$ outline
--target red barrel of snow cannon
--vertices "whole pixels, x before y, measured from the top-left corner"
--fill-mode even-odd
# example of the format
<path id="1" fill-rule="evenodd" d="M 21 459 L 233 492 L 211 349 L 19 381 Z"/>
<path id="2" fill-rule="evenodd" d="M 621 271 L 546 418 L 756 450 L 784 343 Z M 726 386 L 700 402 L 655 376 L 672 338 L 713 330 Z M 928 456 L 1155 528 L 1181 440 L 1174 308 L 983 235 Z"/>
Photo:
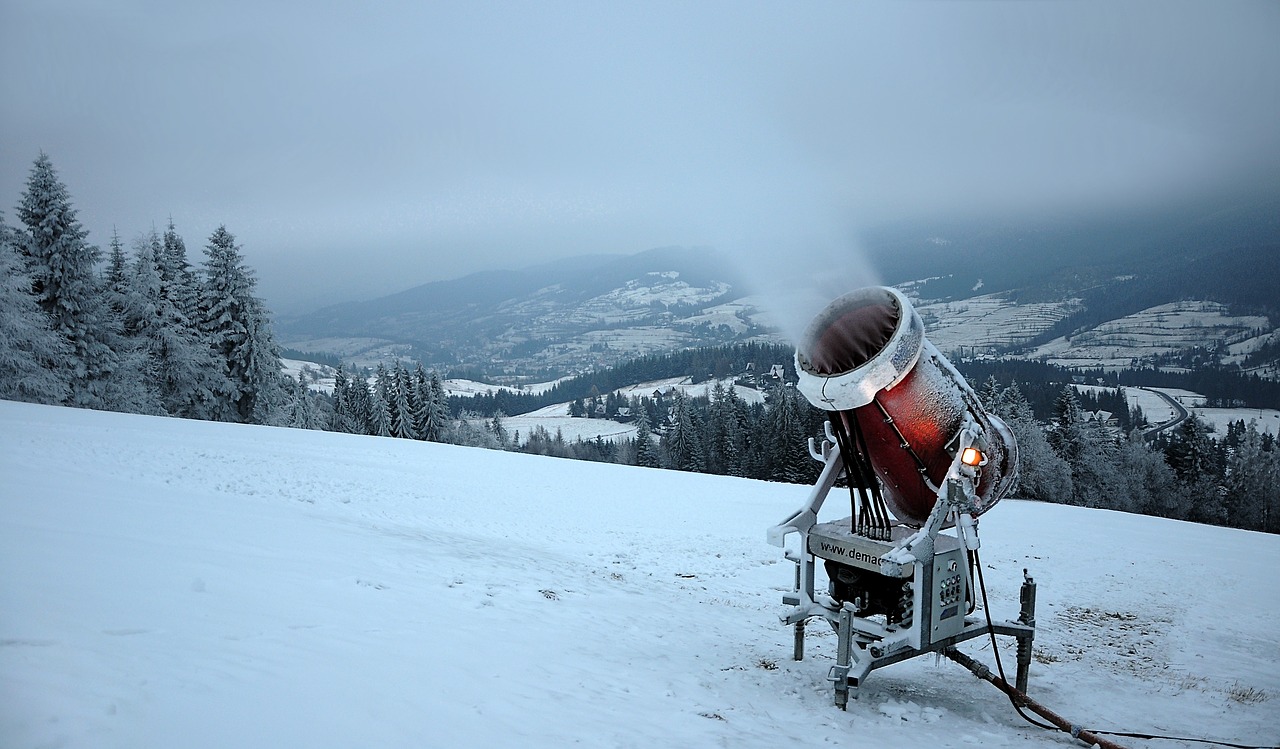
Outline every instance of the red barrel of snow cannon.
<path id="1" fill-rule="evenodd" d="M 920 526 L 929 516 L 955 457 L 961 431 L 967 428 L 980 432 L 984 462 L 975 485 L 976 515 L 986 511 L 1015 486 L 1017 471 L 1017 445 L 1006 424 L 986 411 L 970 386 L 946 358 L 924 337 L 923 321 L 903 293 L 888 287 L 864 287 L 838 298 L 812 320 L 795 352 L 799 389 L 813 405 L 833 413 L 850 433 L 859 428 L 866 455 L 881 484 L 888 509 L 902 522 Z"/>

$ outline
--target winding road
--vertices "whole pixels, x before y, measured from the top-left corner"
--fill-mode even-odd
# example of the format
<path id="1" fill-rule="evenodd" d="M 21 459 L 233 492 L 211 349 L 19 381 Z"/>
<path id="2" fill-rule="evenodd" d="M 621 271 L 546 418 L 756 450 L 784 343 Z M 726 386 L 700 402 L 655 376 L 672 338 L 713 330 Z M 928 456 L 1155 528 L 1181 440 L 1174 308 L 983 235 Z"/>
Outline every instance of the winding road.
<path id="1" fill-rule="evenodd" d="M 1154 394 L 1164 400 L 1175 412 L 1174 418 L 1168 421 L 1154 426 L 1143 432 L 1144 440 L 1152 441 L 1160 432 L 1175 428 L 1183 423 L 1190 415 L 1188 410 L 1174 398 L 1161 391 L 1145 387 L 1138 388 Z"/>

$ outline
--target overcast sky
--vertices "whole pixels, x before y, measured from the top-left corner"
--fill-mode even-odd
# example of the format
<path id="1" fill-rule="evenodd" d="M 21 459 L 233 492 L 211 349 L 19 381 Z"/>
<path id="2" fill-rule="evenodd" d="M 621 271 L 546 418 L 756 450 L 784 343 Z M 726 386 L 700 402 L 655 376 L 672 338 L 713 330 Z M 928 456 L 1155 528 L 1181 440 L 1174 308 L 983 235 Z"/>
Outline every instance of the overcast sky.
<path id="1" fill-rule="evenodd" d="M 195 259 L 219 222 L 237 236 L 271 307 L 289 312 L 323 302 L 374 296 L 486 268 L 522 267 L 545 259 L 588 253 L 630 253 L 657 246 L 706 244 L 737 255 L 767 258 L 856 254 L 858 231 L 879 222 L 917 216 L 1016 215 L 1050 210 L 1150 204 L 1194 192 L 1277 182 L 1280 159 L 1280 2 L 713 3 L 409 2 L 355 3 L 0 0 L 0 206 L 11 225 L 31 162 L 42 148 L 58 168 L 95 243 L 105 248 L 114 225 L 126 241 L 172 217 Z"/>

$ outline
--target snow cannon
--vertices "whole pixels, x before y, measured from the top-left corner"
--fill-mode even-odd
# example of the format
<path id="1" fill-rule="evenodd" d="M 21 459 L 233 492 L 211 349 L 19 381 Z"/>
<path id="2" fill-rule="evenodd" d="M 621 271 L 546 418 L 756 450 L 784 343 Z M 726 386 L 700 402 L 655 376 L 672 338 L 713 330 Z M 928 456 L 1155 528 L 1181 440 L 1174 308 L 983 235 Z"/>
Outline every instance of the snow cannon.
<path id="1" fill-rule="evenodd" d="M 927 521 L 953 460 L 965 449 L 970 449 L 968 461 L 983 468 L 977 480 L 971 514 L 976 517 L 992 507 L 1017 481 L 1017 452 L 1015 440 L 1004 422 L 986 411 L 973 391 L 948 360 L 925 338 L 922 319 L 905 296 L 893 288 L 868 286 L 838 298 L 812 320 L 795 352 L 799 389 L 814 406 L 830 412 L 836 437 L 849 437 L 844 454 L 861 453 L 883 487 L 884 500 L 897 520 L 917 526 Z M 974 439 L 961 447 L 964 432 L 972 433 Z"/>
<path id="2" fill-rule="evenodd" d="M 795 626 L 794 659 L 803 659 L 805 624 L 811 618 L 824 618 L 837 632 L 837 661 L 830 671 L 837 705 L 843 708 L 870 671 L 925 653 L 947 653 L 959 642 L 990 633 L 1014 636 L 1018 641 L 1017 688 L 1025 692 L 1034 633 L 1035 582 L 1025 576 L 1019 619 L 995 624 L 976 618 L 974 572 L 978 547 L 978 518 L 1014 488 L 1019 457 L 1013 435 L 999 417 L 989 414 L 956 368 L 925 337 L 923 321 L 903 293 L 888 287 L 866 287 L 837 298 L 812 320 L 796 349 L 798 388 L 813 405 L 829 413 L 822 440 L 809 440 L 809 453 L 824 466 L 804 506 L 767 532 L 769 543 L 785 548 L 785 558 L 797 564 L 793 591 L 782 598 L 792 608 L 781 620 Z M 843 480 L 850 497 L 849 517 L 819 523 L 819 512 L 832 489 Z M 818 592 L 818 559 L 826 576 L 825 593 Z"/>

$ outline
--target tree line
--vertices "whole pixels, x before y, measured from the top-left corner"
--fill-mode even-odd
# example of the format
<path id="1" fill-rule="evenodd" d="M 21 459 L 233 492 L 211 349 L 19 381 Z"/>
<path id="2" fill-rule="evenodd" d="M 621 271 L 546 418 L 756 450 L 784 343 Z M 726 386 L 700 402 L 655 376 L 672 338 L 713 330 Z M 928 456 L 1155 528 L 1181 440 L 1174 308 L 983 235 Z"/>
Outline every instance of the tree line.
<path id="1" fill-rule="evenodd" d="M 433 440 L 468 439 L 469 426 L 454 427 L 440 378 L 419 368 L 410 376 L 400 364 L 390 370 L 380 366 L 375 377 L 339 375 L 333 395 L 316 392 L 303 374 L 296 381 L 284 375 L 266 304 L 256 294 L 256 279 L 233 235 L 222 225 L 209 237 L 201 267 L 191 265 L 184 242 L 171 219 L 163 233 L 154 229 L 135 238 L 129 253 L 114 231 L 105 260 L 79 222 L 69 194 L 47 155 L 41 152 L 33 164 L 17 210 L 21 226 L 10 228 L 0 216 L 0 399 L 187 418 L 331 430 Z"/>
<path id="2" fill-rule="evenodd" d="M 766 373 L 775 364 L 782 364 L 787 375 L 794 379 L 794 350 L 789 345 L 761 342 L 749 342 L 723 346 L 696 348 L 662 354 L 652 354 L 565 378 L 550 388 L 535 394 L 515 388 L 502 388 L 474 396 L 455 396 L 450 400 L 454 411 L 470 410 L 489 415 L 500 413 L 510 416 L 528 413 L 547 406 L 595 396 L 639 383 L 678 377 L 690 377 L 694 384 L 747 372 Z M 482 373 L 457 371 L 449 374 L 454 377 L 483 378 Z"/>
<path id="3" fill-rule="evenodd" d="M 171 221 L 162 235 L 154 229 L 138 237 L 127 254 L 117 234 L 113 234 L 104 272 L 98 272 L 103 257 L 79 222 L 68 193 L 47 155 L 42 152 L 33 164 L 16 212 L 21 225 L 12 229 L 0 218 L 0 365 L 0 398 L 108 410 L 249 423 L 279 423 L 291 404 L 291 392 L 283 379 L 266 306 L 255 294 L 255 279 L 231 233 L 222 225 L 209 238 L 200 269 L 190 264 L 184 242 Z"/>
<path id="4" fill-rule="evenodd" d="M 1076 389 L 1069 385 L 1061 388 L 1048 422 L 1037 420 L 1017 381 L 1003 387 L 992 376 L 978 392 L 986 407 L 1006 421 L 1019 444 L 1021 476 L 1016 496 L 1044 501 L 1123 511 L 1266 532 L 1280 532 L 1280 454 L 1275 437 L 1241 421 L 1231 424 L 1226 434 L 1215 438 L 1206 423 L 1193 415 L 1171 433 L 1161 433 L 1155 441 L 1145 442 L 1139 429 L 1117 433 L 1096 420 L 1086 419 Z"/>

